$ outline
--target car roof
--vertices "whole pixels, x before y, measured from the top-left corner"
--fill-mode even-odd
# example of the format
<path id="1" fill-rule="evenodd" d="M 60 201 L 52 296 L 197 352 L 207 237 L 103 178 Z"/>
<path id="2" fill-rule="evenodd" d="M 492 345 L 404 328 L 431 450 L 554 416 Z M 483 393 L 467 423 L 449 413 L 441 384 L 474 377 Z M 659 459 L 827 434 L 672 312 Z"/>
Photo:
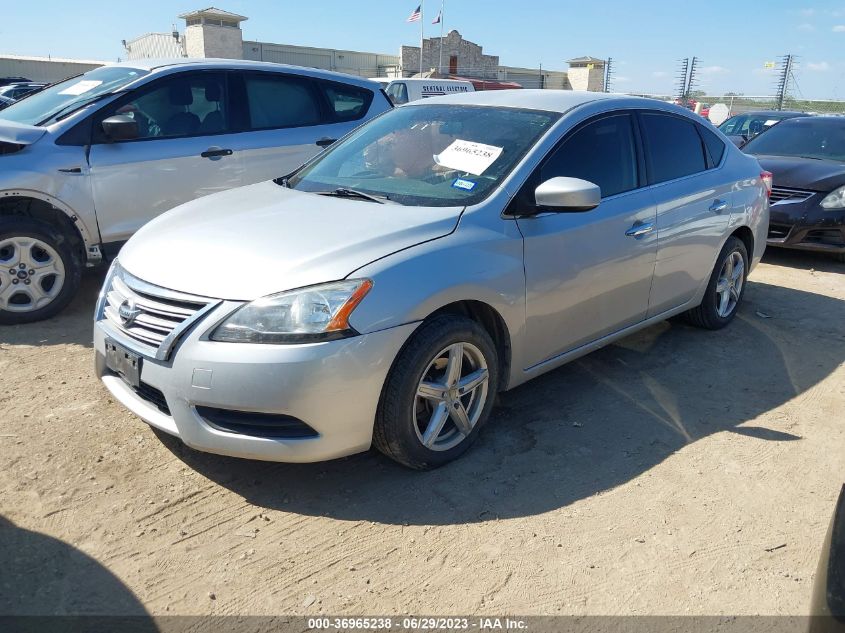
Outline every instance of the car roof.
<path id="1" fill-rule="evenodd" d="M 375 89 L 379 88 L 377 83 L 365 78 L 326 70 L 260 61 L 210 58 L 197 59 L 191 58 L 169 58 L 167 59 L 144 59 L 110 64 L 109 67 L 126 67 L 153 72 L 165 69 L 182 68 L 199 70 L 203 69 L 232 70 L 266 70 L 280 72 L 288 72 Z"/>
<path id="2" fill-rule="evenodd" d="M 807 113 L 798 111 L 767 110 L 754 110 L 734 114 L 733 116 L 743 116 L 745 115 L 758 116 L 809 116 Z"/>
<path id="3" fill-rule="evenodd" d="M 395 81 L 398 82 L 407 82 L 416 83 L 420 82 L 429 83 L 437 82 L 460 83 L 472 83 L 466 79 L 435 78 L 426 78 L 412 77 L 410 78 L 395 78 L 391 79 L 391 82 Z"/>
<path id="4" fill-rule="evenodd" d="M 475 91 L 444 96 L 431 97 L 424 100 L 411 102 L 409 106 L 418 106 L 424 104 L 452 104 L 523 108 L 563 113 L 583 104 L 599 101 L 617 101 L 621 107 L 630 107 L 634 105 L 653 105 L 657 109 L 672 111 L 685 110 L 677 106 L 673 106 L 657 100 L 618 94 L 581 91 L 533 89 L 510 89 L 506 90 Z"/>

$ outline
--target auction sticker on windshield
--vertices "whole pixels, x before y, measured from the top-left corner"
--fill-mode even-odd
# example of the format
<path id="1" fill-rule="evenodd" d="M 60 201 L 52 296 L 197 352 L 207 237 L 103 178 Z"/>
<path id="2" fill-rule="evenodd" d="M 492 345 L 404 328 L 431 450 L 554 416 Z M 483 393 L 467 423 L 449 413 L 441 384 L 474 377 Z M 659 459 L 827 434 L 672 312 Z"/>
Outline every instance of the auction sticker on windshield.
<path id="1" fill-rule="evenodd" d="M 463 171 L 477 176 L 482 175 L 487 168 L 501 155 L 503 148 L 465 140 L 457 139 L 442 152 L 434 157 L 435 162 L 439 165 L 452 169 Z"/>
<path id="2" fill-rule="evenodd" d="M 104 82 L 97 80 L 82 80 L 66 88 L 57 94 L 77 96 L 83 94 L 92 90 Z"/>

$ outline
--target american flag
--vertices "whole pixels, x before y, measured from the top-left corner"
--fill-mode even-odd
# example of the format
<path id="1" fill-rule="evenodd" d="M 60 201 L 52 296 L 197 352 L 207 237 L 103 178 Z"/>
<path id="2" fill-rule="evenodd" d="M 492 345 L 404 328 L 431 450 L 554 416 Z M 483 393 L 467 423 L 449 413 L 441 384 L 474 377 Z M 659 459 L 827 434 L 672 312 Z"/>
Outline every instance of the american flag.
<path id="1" fill-rule="evenodd" d="M 441 11 L 439 11 L 436 17 L 432 22 L 432 24 L 438 24 L 441 22 L 442 16 L 442 8 Z"/>
<path id="2" fill-rule="evenodd" d="M 419 5 L 406 21 L 410 23 L 411 22 L 421 21 L 421 13 L 422 5 Z"/>

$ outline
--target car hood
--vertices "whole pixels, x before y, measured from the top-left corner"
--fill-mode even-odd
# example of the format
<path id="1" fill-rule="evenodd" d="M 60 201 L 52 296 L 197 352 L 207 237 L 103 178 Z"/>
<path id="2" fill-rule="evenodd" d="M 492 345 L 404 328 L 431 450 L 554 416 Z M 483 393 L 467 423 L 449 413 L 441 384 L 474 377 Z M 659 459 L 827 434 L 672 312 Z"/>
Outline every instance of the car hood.
<path id="1" fill-rule="evenodd" d="M 249 300 L 285 290 L 341 279 L 366 264 L 400 250 L 447 235 L 456 228 L 463 207 L 413 207 L 323 196 L 290 190 L 269 181 L 204 197 L 171 210 L 144 226 L 120 251 L 119 258 L 122 267 L 136 277 L 161 287 L 202 296 L 232 300 Z"/>
<path id="2" fill-rule="evenodd" d="M 22 124 L 15 122 L 2 119 L 2 114 L 0 114 L 0 142 L 12 143 L 22 145 L 29 145 L 34 143 L 40 139 L 46 132 L 46 128 Z"/>
<path id="3" fill-rule="evenodd" d="M 845 164 L 834 161 L 803 158 L 756 155 L 762 167 L 773 174 L 773 186 L 826 192 L 845 184 Z"/>

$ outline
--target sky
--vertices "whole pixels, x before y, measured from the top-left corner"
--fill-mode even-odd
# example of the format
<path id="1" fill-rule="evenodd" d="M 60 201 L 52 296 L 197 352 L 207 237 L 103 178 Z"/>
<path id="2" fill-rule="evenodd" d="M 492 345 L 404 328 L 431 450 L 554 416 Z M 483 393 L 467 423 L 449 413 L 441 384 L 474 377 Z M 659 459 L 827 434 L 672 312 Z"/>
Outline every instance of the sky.
<path id="1" fill-rule="evenodd" d="M 777 72 L 763 67 L 788 53 L 798 55 L 793 95 L 811 99 L 845 99 L 845 0 L 816 2 L 709 0 L 654 1 L 604 0 L 589 3 L 560 0 L 523 0 L 519 2 L 491 2 L 487 0 L 446 0 L 445 29 L 456 29 L 467 39 L 482 45 L 486 54 L 499 55 L 501 64 L 566 71 L 568 59 L 584 55 L 615 59 L 614 91 L 665 94 L 674 93 L 679 58 L 700 57 L 699 88 L 713 95 L 735 92 L 750 95 L 773 95 Z M 182 31 L 185 24 L 175 16 L 213 3 L 219 8 L 249 17 L 243 24 L 244 39 L 280 43 L 397 54 L 400 45 L 419 43 L 419 25 L 404 22 L 420 0 L 327 0 L 288 2 L 284 0 L 198 0 L 194 2 L 154 0 L 107 5 L 99 2 L 31 1 L 0 0 L 0 53 L 77 58 L 112 61 L 126 54 L 120 42 L 148 32 L 169 32 L 173 23 Z M 428 0 L 425 4 L 426 36 L 439 36 L 439 26 L 430 25 L 442 0 Z"/>

